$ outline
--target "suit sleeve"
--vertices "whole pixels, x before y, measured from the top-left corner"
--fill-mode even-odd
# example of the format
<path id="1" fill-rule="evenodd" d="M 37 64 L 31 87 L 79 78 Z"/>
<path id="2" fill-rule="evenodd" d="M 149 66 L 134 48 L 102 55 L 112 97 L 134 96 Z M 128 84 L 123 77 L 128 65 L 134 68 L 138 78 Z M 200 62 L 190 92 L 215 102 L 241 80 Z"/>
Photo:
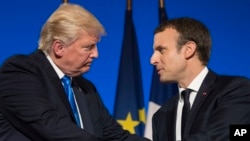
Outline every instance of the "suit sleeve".
<path id="1" fill-rule="evenodd" d="M 94 99 L 90 100 L 90 98 L 88 103 L 92 102 L 93 103 L 88 106 L 91 106 L 90 111 L 91 113 L 92 111 L 92 117 L 95 118 L 99 113 L 100 112 L 101 125 L 104 128 L 100 129 L 103 133 L 103 140 L 112 141 L 149 141 L 149 139 L 144 138 L 134 134 L 131 134 L 127 131 L 122 129 L 122 128 L 110 114 L 108 110 L 107 110 L 100 97 L 94 85 L 89 81 L 89 82 L 88 86 L 86 84 L 85 86 L 85 91 L 90 91 L 91 90 L 93 91 L 91 92 L 86 92 L 90 94 L 91 93 L 95 95 L 95 99 L 96 102 L 93 102 L 94 100 L 92 100 Z M 98 130 L 96 127 L 95 130 Z M 87 86 L 88 88 L 88 90 L 86 88 Z M 98 108 L 96 107 L 97 105 L 98 107 Z M 97 108 L 98 110 L 96 110 Z M 96 112 L 98 111 L 98 113 Z M 93 104 L 94 103 L 96 104 Z M 93 108 L 94 107 L 96 108 Z"/>

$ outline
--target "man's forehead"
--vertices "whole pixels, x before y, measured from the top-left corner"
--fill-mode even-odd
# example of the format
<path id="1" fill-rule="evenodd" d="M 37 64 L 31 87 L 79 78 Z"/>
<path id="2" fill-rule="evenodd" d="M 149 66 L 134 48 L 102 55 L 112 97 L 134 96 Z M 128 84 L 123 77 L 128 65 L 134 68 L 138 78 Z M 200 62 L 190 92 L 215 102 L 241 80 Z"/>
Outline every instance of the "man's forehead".
<path id="1" fill-rule="evenodd" d="M 166 44 L 176 44 L 176 40 L 177 41 L 179 37 L 179 34 L 175 29 L 169 28 L 165 29 L 164 31 L 156 33 L 154 36 L 154 39 L 153 48 L 162 47 L 166 46 Z"/>

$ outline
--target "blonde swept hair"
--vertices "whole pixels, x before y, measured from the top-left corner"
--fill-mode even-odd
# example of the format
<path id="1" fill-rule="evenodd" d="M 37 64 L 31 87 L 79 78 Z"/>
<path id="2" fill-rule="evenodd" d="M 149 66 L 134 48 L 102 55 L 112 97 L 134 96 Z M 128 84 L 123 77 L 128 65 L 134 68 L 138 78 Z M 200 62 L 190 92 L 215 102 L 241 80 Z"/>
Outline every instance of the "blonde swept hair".
<path id="1" fill-rule="evenodd" d="M 90 35 L 94 36 L 99 37 L 103 36 L 105 34 L 105 30 L 101 23 L 100 23 L 96 17 L 87 10 L 80 6 L 76 4 L 63 3 L 52 14 L 43 26 L 40 34 L 39 45 L 39 49 L 44 51 L 49 52 L 52 44 L 54 40 L 59 40 L 66 45 L 68 45 L 72 43 L 78 39 L 82 35 L 83 31 Z"/>

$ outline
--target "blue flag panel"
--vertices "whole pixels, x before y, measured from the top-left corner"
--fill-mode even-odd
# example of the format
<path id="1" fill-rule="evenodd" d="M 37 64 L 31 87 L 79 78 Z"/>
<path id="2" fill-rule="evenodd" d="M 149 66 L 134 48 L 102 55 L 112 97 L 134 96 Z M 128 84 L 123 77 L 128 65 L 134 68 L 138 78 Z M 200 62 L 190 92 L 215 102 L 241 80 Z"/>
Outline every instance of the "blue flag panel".
<path id="1" fill-rule="evenodd" d="M 135 133 L 142 136 L 144 131 L 145 124 L 146 118 L 145 120 L 144 98 L 143 94 L 142 83 L 140 63 L 138 48 L 136 34 L 134 27 L 134 24 L 132 18 L 132 13 L 131 9 L 126 11 L 125 20 L 124 35 L 123 40 L 122 49 L 119 68 L 116 94 L 114 112 L 114 116 L 124 129 L 128 130 L 131 133 Z"/>

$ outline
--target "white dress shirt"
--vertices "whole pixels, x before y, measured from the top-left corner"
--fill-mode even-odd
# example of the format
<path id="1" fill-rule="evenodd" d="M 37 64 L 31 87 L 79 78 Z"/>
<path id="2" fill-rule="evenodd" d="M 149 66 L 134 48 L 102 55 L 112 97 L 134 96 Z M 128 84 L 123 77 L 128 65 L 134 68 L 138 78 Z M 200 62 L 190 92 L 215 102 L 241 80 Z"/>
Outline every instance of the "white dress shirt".
<path id="1" fill-rule="evenodd" d="M 187 88 L 191 89 L 192 91 L 190 94 L 189 100 L 190 102 L 190 108 L 192 108 L 193 103 L 196 97 L 198 91 L 204 79 L 208 72 L 208 68 L 206 66 L 195 78 L 189 85 Z M 182 88 L 179 87 L 179 98 L 177 110 L 176 121 L 176 141 L 181 141 L 181 125 L 182 109 L 184 104 L 184 100 L 182 99 L 181 92 L 186 89 Z"/>

